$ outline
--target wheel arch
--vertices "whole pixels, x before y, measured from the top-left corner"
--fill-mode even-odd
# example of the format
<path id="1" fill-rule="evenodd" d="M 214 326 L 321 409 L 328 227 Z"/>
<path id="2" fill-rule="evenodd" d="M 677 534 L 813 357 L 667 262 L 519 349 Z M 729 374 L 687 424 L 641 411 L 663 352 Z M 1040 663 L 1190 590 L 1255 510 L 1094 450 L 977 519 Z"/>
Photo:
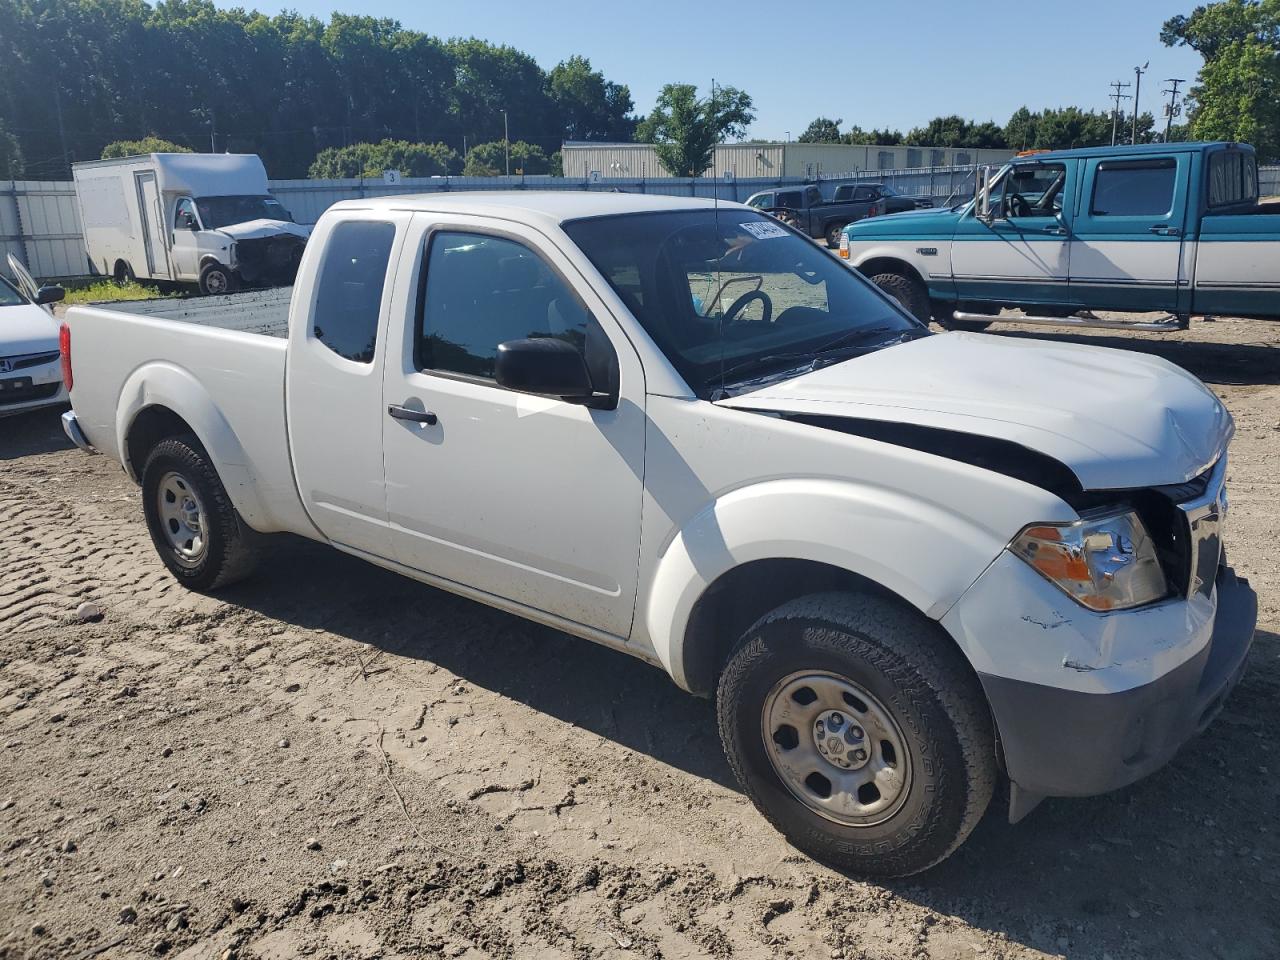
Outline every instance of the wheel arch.
<path id="1" fill-rule="evenodd" d="M 900 275 L 920 283 L 927 291 L 929 287 L 929 278 L 914 265 L 900 256 L 884 255 L 870 257 L 856 264 L 856 269 L 869 279 L 881 273 L 892 273 Z"/>
<path id="2" fill-rule="evenodd" d="M 710 693 L 726 652 L 749 625 L 770 609 L 799 596 L 830 590 L 864 591 L 889 596 L 935 621 L 941 618 L 1003 548 L 1008 538 L 937 504 L 894 491 L 844 481 L 795 479 L 770 481 L 730 492 L 690 520 L 661 552 L 638 611 L 636 638 L 649 641 L 658 661 L 678 685 L 700 695 Z"/>
<path id="3" fill-rule="evenodd" d="M 155 444 L 166 437 L 186 433 L 193 435 L 208 456 L 236 509 L 247 523 L 255 529 L 271 529 L 270 515 L 257 492 L 250 460 L 238 437 L 202 384 L 189 372 L 173 364 L 157 362 L 140 367 L 126 381 L 117 405 L 117 445 L 125 471 L 136 482 L 140 482 L 147 455 Z"/>

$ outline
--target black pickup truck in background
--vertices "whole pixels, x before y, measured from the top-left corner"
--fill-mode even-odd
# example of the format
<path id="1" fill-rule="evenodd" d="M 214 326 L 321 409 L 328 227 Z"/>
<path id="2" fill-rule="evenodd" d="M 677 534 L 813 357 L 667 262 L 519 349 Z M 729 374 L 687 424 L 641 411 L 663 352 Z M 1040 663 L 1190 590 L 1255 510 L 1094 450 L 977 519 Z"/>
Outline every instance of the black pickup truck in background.
<path id="1" fill-rule="evenodd" d="M 755 193 L 746 201 L 748 205 L 767 213 L 817 239 L 825 239 L 828 246 L 834 249 L 839 246 L 841 233 L 848 224 L 873 216 L 916 209 L 918 205 L 914 199 L 900 196 L 883 184 L 851 184 L 838 187 L 833 201 L 824 200 L 818 186 L 810 185 L 773 189 Z"/>
<path id="2" fill-rule="evenodd" d="M 881 183 L 869 184 L 845 184 L 837 187 L 834 196 L 835 201 L 865 201 L 882 202 L 884 208 L 881 213 L 894 213 L 923 208 L 933 208 L 933 200 L 926 197 L 910 197 L 899 193 L 891 186 Z"/>

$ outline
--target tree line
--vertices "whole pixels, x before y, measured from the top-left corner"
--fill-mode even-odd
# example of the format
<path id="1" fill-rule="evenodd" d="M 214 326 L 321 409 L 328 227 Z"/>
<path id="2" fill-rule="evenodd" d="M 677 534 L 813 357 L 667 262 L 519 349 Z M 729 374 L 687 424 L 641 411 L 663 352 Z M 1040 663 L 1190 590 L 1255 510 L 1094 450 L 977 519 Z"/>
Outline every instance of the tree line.
<path id="1" fill-rule="evenodd" d="M 653 142 L 663 165 L 675 175 L 697 176 L 708 167 L 716 143 L 744 137 L 755 116 L 751 96 L 731 87 L 714 87 L 705 98 L 690 84 L 667 84 L 647 117 L 637 116 L 628 87 L 609 80 L 583 56 L 573 56 L 546 71 L 522 51 L 473 39 L 443 39 L 403 28 L 396 20 L 335 13 L 327 21 L 290 12 L 272 16 L 242 9 L 221 10 L 205 0 L 0 0 L 0 178 L 58 179 L 68 176 L 70 163 L 151 143 L 154 149 L 186 149 L 259 153 L 274 178 L 376 176 L 390 167 L 410 176 L 560 173 L 559 146 L 564 139 Z M 1201 54 L 1205 63 L 1187 97 L 1187 123 L 1171 127 L 1170 139 L 1227 139 L 1253 143 L 1264 162 L 1280 162 L 1280 0 L 1217 0 L 1165 21 L 1159 38 L 1168 46 L 1186 45 Z M 1075 106 L 1035 110 L 1023 106 L 1004 123 L 940 116 L 913 130 L 841 128 L 843 120 L 819 117 L 799 137 L 802 142 L 937 146 L 969 148 L 1050 149 L 1111 143 L 1113 124 L 1126 143 L 1134 118 Z M 1163 139 L 1165 126 L 1146 111 L 1136 119 L 1139 143 Z"/>
<path id="2" fill-rule="evenodd" d="M 844 132 L 839 131 L 842 120 L 817 117 L 799 137 L 800 142 L 924 146 L 981 149 L 986 148 L 1015 150 L 1060 149 L 1111 144 L 1114 131 L 1119 143 L 1131 142 L 1133 116 L 1075 107 L 1048 108 L 1034 112 L 1024 105 L 1003 126 L 991 121 L 971 121 L 957 115 L 938 117 L 905 133 L 890 129 L 865 131 L 856 125 Z M 1144 112 L 1138 117 L 1137 142 L 1146 143 L 1163 137 L 1163 129 L 1157 129 L 1152 113 Z M 1169 131 L 1170 140 L 1188 140 L 1188 126 L 1175 124 Z"/>
<path id="3" fill-rule="evenodd" d="M 326 21 L 289 12 L 273 16 L 238 8 L 222 11 L 209 0 L 163 0 L 153 6 L 139 0 L 2 0 L 0 16 L 0 177 L 57 178 L 68 176 L 70 162 L 98 158 L 106 144 L 153 135 L 194 150 L 257 152 L 274 178 L 304 177 L 324 151 L 385 141 L 444 145 L 463 167 L 471 147 L 510 139 L 541 151 L 544 164 L 564 139 L 631 140 L 637 121 L 628 87 L 607 80 L 585 57 L 573 56 L 545 72 L 528 53 L 474 39 L 441 39 L 404 28 L 395 20 L 335 13 Z"/>

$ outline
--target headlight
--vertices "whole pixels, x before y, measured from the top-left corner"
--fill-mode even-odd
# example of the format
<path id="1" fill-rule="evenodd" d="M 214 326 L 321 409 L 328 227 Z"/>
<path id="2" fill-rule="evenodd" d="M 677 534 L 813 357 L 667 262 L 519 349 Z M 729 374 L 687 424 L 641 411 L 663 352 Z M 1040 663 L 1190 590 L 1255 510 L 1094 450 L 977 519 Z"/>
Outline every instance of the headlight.
<path id="1" fill-rule="evenodd" d="M 1153 544 L 1140 518 L 1132 510 L 1087 518 L 1070 525 L 1029 525 L 1011 543 L 1010 550 L 1082 605 L 1097 611 L 1128 609 L 1160 599 L 1168 593 L 1168 585 Z"/>

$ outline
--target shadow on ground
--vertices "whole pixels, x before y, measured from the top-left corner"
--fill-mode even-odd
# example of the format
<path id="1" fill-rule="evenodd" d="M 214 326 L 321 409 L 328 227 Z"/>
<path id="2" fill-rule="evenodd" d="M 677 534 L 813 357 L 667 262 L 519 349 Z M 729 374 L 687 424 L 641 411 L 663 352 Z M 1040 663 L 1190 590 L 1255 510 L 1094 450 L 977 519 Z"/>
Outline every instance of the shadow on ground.
<path id="1" fill-rule="evenodd" d="M 62 430 L 60 417 L 66 406 L 37 410 L 32 412 L 0 417 L 0 461 L 12 460 L 27 456 L 48 453 L 74 446 Z"/>
<path id="2" fill-rule="evenodd" d="M 1192 341 L 1163 338 L 1142 339 L 1132 336 L 1074 332 L 1062 333 L 1031 330 L 1005 329 L 997 325 L 986 332 L 996 335 L 1024 339 L 1034 339 L 1121 349 L 1158 356 L 1180 366 L 1207 383 L 1238 385 L 1280 385 L 1280 323 L 1273 325 L 1275 333 L 1269 342 L 1240 343 Z"/>
<path id="3" fill-rule="evenodd" d="M 1280 691 L 1275 664 L 1280 653 L 1280 635 L 1262 631 L 1255 648 L 1251 672 L 1210 731 L 1191 743 L 1169 767 L 1131 788 L 1100 798 L 1047 801 L 1022 824 L 1009 826 L 1000 797 L 972 837 L 951 859 L 922 877 L 886 885 L 894 894 L 1048 953 L 1069 957 L 1140 956 L 1271 957 L 1280 944 L 1280 916 L 1274 908 L 1280 889 L 1280 831 L 1274 817 L 1280 796 L 1269 768 L 1277 741 L 1270 722 Z M 226 593 L 225 598 L 299 627 L 319 627 L 393 655 L 431 661 L 475 684 L 721 786 L 737 789 L 720 749 L 711 704 L 680 692 L 662 673 L 634 659 L 414 582 L 315 544 L 286 538 L 256 579 Z"/>

